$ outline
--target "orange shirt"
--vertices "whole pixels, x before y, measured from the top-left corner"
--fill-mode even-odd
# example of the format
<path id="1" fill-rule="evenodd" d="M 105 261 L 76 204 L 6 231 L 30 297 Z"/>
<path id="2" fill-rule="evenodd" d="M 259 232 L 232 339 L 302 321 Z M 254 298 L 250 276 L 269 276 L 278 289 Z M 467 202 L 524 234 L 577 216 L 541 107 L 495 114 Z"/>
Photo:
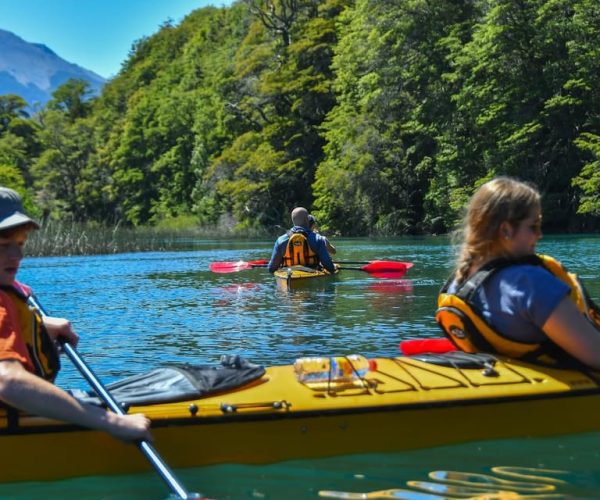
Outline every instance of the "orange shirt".
<path id="1" fill-rule="evenodd" d="M 33 373 L 35 370 L 26 345 L 21 335 L 16 307 L 10 297 L 4 292 L 0 290 L 0 360 L 16 360 L 22 363 L 27 370 Z"/>

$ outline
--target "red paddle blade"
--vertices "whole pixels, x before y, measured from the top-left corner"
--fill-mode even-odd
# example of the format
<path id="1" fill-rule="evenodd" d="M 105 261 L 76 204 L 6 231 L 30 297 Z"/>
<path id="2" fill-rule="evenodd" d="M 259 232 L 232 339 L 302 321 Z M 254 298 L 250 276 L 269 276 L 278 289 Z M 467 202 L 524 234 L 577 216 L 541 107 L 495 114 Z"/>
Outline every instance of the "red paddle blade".
<path id="1" fill-rule="evenodd" d="M 209 265 L 210 271 L 217 273 L 231 273 L 253 268 L 251 262 L 241 261 L 236 262 L 214 262 Z"/>
<path id="2" fill-rule="evenodd" d="M 437 353 L 439 354 L 458 350 L 450 340 L 445 338 L 435 338 L 433 339 L 415 339 L 402 341 L 399 345 L 400 351 L 406 356 L 418 354 L 431 353 Z"/>
<path id="3" fill-rule="evenodd" d="M 377 273 L 394 274 L 396 278 L 402 277 L 414 264 L 409 262 L 389 261 L 377 261 L 377 260 L 369 263 L 361 268 L 364 271 L 373 274 Z"/>
<path id="4" fill-rule="evenodd" d="M 209 267 L 210 271 L 217 273 L 231 273 L 249 269 L 256 267 L 266 267 L 269 261 L 264 259 L 259 259 L 261 260 L 245 261 L 240 260 L 236 262 L 215 262 L 210 264 Z"/>
<path id="5" fill-rule="evenodd" d="M 253 260 L 249 261 L 249 264 L 254 267 L 263 267 L 269 264 L 269 260 L 265 259 L 260 259 L 258 260 Z"/>

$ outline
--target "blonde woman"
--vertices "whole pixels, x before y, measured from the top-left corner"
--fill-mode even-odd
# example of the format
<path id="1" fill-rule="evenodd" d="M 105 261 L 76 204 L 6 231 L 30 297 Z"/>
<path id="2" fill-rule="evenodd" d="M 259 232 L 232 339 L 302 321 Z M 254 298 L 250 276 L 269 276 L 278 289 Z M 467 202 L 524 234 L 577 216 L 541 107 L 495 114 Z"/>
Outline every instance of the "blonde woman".
<path id="1" fill-rule="evenodd" d="M 440 293 L 436 318 L 445 333 L 456 346 L 467 352 L 489 352 L 560 367 L 585 365 L 600 370 L 600 315 L 576 276 L 567 272 L 555 259 L 535 253 L 536 245 L 541 237 L 542 212 L 539 192 L 533 186 L 511 178 L 499 177 L 482 185 L 471 198 L 462 230 L 462 240 L 455 272 Z"/>

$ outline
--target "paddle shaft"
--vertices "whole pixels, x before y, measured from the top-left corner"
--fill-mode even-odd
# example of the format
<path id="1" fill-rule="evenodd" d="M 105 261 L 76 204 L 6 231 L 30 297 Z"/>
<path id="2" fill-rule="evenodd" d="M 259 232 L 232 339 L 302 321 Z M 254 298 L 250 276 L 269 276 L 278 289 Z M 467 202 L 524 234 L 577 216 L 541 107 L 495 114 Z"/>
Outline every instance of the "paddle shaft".
<path id="1" fill-rule="evenodd" d="M 341 265 L 350 264 L 350 265 L 357 264 L 355 265 L 364 264 L 369 264 L 369 262 L 351 261 L 335 261 L 334 264 L 343 264 Z M 259 264 L 249 263 L 249 267 L 252 268 L 264 268 L 268 267 L 268 264 Z M 349 267 L 339 267 L 340 269 L 355 270 L 362 270 L 361 268 Z"/>
<path id="2" fill-rule="evenodd" d="M 364 264 L 368 264 L 372 261 L 335 261 L 335 263 L 340 264 L 355 264 L 360 265 Z"/>
<path id="3" fill-rule="evenodd" d="M 119 415 L 126 415 L 122 408 L 98 378 L 92 370 L 71 345 L 66 342 L 62 341 L 62 346 L 68 357 L 88 382 L 97 394 L 113 412 Z M 148 441 L 142 440 L 135 443 L 139 448 L 170 488 L 181 499 L 201 498 L 197 493 L 188 493 L 186 490 L 176 478 L 168 466 L 162 459 L 151 444 Z M 46 312 L 39 302 L 32 296 L 28 299 L 40 312 L 43 316 L 47 316 Z"/>

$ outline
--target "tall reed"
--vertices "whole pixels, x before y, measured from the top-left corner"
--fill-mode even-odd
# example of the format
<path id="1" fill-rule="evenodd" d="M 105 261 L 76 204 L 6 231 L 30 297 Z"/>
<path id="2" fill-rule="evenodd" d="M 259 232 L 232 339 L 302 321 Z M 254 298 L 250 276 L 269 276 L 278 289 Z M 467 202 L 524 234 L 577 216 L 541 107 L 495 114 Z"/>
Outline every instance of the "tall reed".
<path id="1" fill-rule="evenodd" d="M 244 231 L 245 234 L 240 234 L 230 229 L 218 228 L 206 228 L 196 227 L 184 229 L 155 228 L 147 227 L 137 228 L 116 226 L 112 227 L 105 227 L 89 224 L 55 222 L 51 221 L 43 223 L 40 230 L 31 232 L 26 251 L 28 256 L 58 256 L 104 254 L 131 252 L 179 250 L 193 247 L 193 240 L 235 238 L 253 238 L 267 235 L 254 231 Z"/>

